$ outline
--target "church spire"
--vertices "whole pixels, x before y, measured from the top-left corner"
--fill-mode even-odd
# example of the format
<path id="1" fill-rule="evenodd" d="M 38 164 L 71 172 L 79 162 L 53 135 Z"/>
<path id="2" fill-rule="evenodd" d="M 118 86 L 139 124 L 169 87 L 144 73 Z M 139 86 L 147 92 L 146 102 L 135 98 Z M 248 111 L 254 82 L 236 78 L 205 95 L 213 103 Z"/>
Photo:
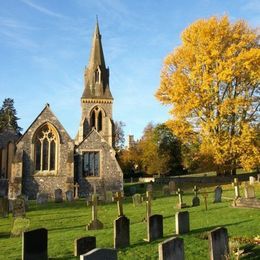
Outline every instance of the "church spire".
<path id="1" fill-rule="evenodd" d="M 93 37 L 92 41 L 92 45 L 89 62 L 88 66 L 85 71 L 85 86 L 82 98 L 85 99 L 93 98 L 97 99 L 97 98 L 113 99 L 109 87 L 109 70 L 110 69 L 106 68 L 101 39 L 101 36 L 99 28 L 98 20 L 97 20 Z"/>

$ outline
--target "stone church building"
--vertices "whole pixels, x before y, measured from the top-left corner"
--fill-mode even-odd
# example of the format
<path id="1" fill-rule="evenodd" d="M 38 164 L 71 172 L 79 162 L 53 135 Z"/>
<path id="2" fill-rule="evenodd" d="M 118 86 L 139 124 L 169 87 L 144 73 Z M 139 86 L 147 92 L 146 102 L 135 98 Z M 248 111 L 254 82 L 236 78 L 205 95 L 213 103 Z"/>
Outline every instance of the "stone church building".
<path id="1" fill-rule="evenodd" d="M 4 174 L 5 178 L 9 180 L 9 197 L 14 198 L 21 193 L 25 195 L 34 200 L 39 192 L 47 193 L 53 198 L 55 189 L 61 189 L 64 193 L 69 190 L 73 190 L 76 182 L 79 184 L 79 192 L 81 196 L 89 194 L 93 189 L 95 185 L 98 192 L 123 190 L 123 173 L 115 157 L 114 142 L 114 125 L 112 116 L 113 98 L 110 90 L 109 81 L 109 70 L 106 66 L 102 46 L 100 30 L 97 22 L 95 29 L 90 56 L 89 63 L 84 72 L 84 90 L 81 99 L 81 106 L 82 114 L 78 132 L 74 141 L 69 135 L 58 119 L 52 111 L 48 103 L 25 132 L 18 140 L 8 131 L 11 141 L 1 142 L 1 134 L 0 137 L 0 168 L 9 174 Z M 6 154 L 8 146 L 10 154 L 8 162 Z M 7 169 L 2 165 L 7 165 Z"/>

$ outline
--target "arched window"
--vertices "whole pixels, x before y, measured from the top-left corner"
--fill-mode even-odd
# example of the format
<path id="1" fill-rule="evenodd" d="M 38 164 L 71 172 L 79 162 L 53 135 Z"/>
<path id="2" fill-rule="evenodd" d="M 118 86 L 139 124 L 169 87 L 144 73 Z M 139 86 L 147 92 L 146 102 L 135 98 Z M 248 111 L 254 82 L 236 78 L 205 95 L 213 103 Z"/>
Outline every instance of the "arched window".
<path id="1" fill-rule="evenodd" d="M 90 118 L 90 124 L 91 128 L 94 127 L 98 132 L 102 131 L 103 127 L 103 119 L 104 113 L 100 107 L 96 107 L 92 110 Z"/>
<path id="2" fill-rule="evenodd" d="M 96 71 L 95 69 L 95 83 L 100 83 L 100 72 L 98 68 Z"/>
<path id="3" fill-rule="evenodd" d="M 99 111 L 98 118 L 98 126 L 97 130 L 100 131 L 102 131 L 102 113 L 103 112 Z"/>
<path id="4" fill-rule="evenodd" d="M 56 170 L 57 166 L 57 155 L 58 139 L 58 135 L 56 129 L 51 125 L 47 123 L 48 124 L 45 124 L 37 130 L 34 139 L 34 158 L 35 170 L 38 171 L 52 171 Z"/>

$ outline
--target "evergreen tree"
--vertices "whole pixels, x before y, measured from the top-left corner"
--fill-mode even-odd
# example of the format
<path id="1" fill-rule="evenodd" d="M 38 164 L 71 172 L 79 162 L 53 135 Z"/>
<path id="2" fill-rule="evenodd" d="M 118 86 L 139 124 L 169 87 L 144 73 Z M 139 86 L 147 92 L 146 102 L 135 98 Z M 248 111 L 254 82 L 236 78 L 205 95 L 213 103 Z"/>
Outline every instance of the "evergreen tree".
<path id="1" fill-rule="evenodd" d="M 23 128 L 19 127 L 17 122 L 19 119 L 16 115 L 16 110 L 14 106 L 14 100 L 10 98 L 6 98 L 3 102 L 3 104 L 0 110 L 0 132 L 1 132 L 8 127 L 11 127 L 19 134 L 22 129 Z"/>

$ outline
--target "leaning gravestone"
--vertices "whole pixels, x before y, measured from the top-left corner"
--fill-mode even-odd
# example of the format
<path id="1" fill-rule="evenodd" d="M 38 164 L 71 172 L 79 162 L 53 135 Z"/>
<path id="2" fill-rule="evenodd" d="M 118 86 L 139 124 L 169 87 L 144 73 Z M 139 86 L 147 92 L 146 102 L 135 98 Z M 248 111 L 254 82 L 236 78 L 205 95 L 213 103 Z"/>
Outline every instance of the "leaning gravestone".
<path id="1" fill-rule="evenodd" d="M 36 200 L 37 204 L 44 204 L 48 202 L 48 193 L 37 193 L 37 199 Z"/>
<path id="2" fill-rule="evenodd" d="M 114 222 L 114 248 L 122 248 L 126 247 L 130 245 L 130 222 L 128 218 L 124 216 L 119 216 Z"/>
<path id="3" fill-rule="evenodd" d="M 155 240 L 163 237 L 163 216 L 161 215 L 153 215 L 149 217 L 147 223 L 147 239 L 144 241 L 151 242 Z"/>
<path id="4" fill-rule="evenodd" d="M 209 241 L 210 255 L 210 259 L 212 260 L 216 260 L 227 259 L 227 258 L 229 255 L 228 234 L 227 229 L 222 227 L 221 228 L 217 228 L 209 232 L 208 237 Z"/>
<path id="5" fill-rule="evenodd" d="M 58 203 L 62 202 L 63 200 L 62 190 L 60 189 L 56 189 L 55 192 L 54 197 L 55 195 L 55 202 Z"/>
<path id="6" fill-rule="evenodd" d="M 245 198 L 252 199 L 250 198 L 255 198 L 255 190 L 253 185 L 249 185 L 245 186 L 244 192 L 245 194 Z"/>
<path id="7" fill-rule="evenodd" d="M 188 233 L 190 230 L 189 213 L 188 211 L 183 211 L 181 212 L 177 212 L 175 215 L 175 220 L 176 234 L 180 235 L 181 234 Z"/>
<path id="8" fill-rule="evenodd" d="M 142 198 L 141 194 L 137 194 L 139 193 L 135 194 L 132 196 L 133 204 L 135 207 L 141 205 L 142 203 Z"/>
<path id="9" fill-rule="evenodd" d="M 0 215 L 4 218 L 8 217 L 9 209 L 9 205 L 8 198 L 0 198 Z"/>
<path id="10" fill-rule="evenodd" d="M 30 220 L 22 217 L 18 217 L 14 219 L 13 226 L 11 232 L 11 236 L 19 236 L 24 232 L 28 230 L 30 225 Z"/>
<path id="11" fill-rule="evenodd" d="M 219 186 L 217 186 L 214 191 L 214 199 L 213 203 L 217 203 L 221 202 L 222 192 L 222 188 Z"/>
<path id="12" fill-rule="evenodd" d="M 24 199 L 20 198 L 18 198 L 13 201 L 13 208 L 12 213 L 13 211 L 13 217 L 25 217 L 26 213 L 25 208 L 25 203 Z"/>
<path id="13" fill-rule="evenodd" d="M 168 239 L 159 244 L 158 248 L 159 254 L 159 260 L 184 260 L 184 243 L 182 238 L 177 237 L 173 237 L 173 238 Z"/>
<path id="14" fill-rule="evenodd" d="M 96 237 L 92 236 L 87 236 L 89 237 L 84 237 L 77 239 L 74 240 L 74 256 L 79 256 L 84 254 L 96 248 Z"/>
<path id="15" fill-rule="evenodd" d="M 80 256 L 80 260 L 117 260 L 117 250 L 115 249 L 97 248 L 92 250 L 87 253 Z"/>
<path id="16" fill-rule="evenodd" d="M 74 200 L 74 196 L 73 191 L 70 190 L 66 191 L 65 195 L 66 193 L 66 199 L 68 202 L 72 202 Z"/>
<path id="17" fill-rule="evenodd" d="M 22 249 L 22 260 L 47 260 L 48 258 L 48 233 L 47 229 L 43 228 L 39 228 L 41 229 L 37 229 L 30 231 L 28 231 L 23 233 L 22 244 L 23 244 Z"/>

